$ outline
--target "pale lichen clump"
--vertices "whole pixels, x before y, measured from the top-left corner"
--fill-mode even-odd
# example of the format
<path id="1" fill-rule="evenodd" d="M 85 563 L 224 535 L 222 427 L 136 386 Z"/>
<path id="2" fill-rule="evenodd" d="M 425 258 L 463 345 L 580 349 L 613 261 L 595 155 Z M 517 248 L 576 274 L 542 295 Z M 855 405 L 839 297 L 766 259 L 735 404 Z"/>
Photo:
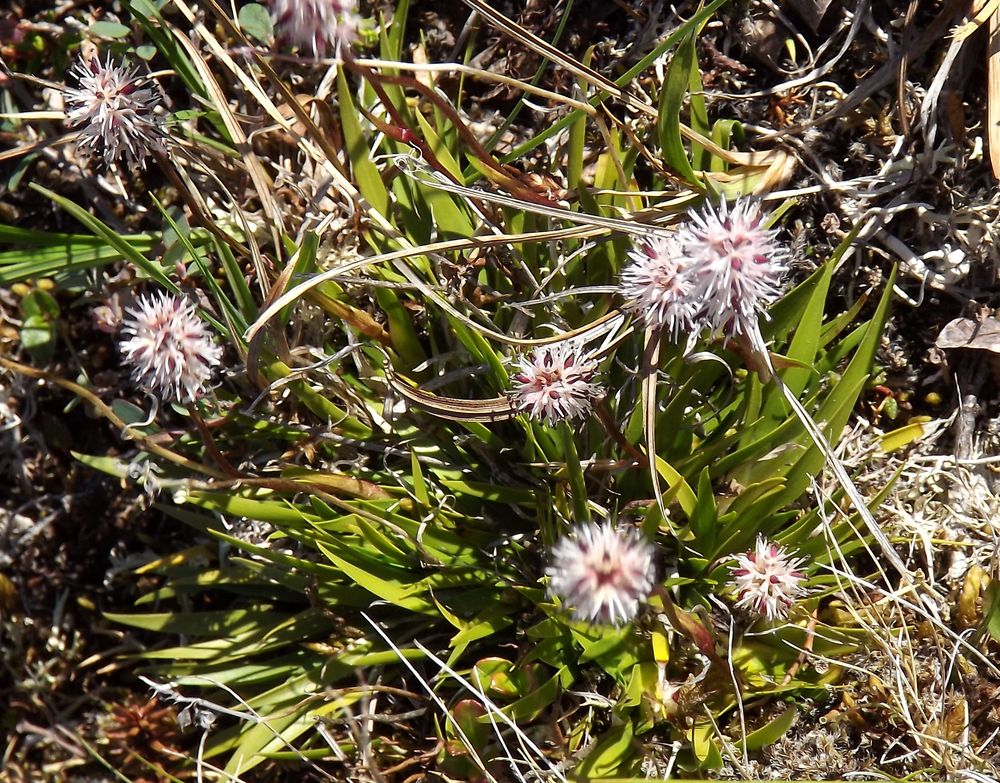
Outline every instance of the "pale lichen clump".
<path id="1" fill-rule="evenodd" d="M 617 528 L 609 522 L 581 524 L 569 535 L 560 539 L 552 549 L 550 565 L 546 572 L 549 579 L 549 592 L 570 608 L 577 619 L 603 624 L 622 625 L 635 618 L 643 601 L 648 597 L 654 586 L 654 550 L 652 544 L 633 528 Z"/>
<path id="2" fill-rule="evenodd" d="M 221 362 L 222 348 L 214 343 L 206 324 L 197 314 L 193 303 L 176 296 L 160 292 L 139 299 L 136 307 L 128 309 L 121 331 L 127 338 L 120 343 L 120 348 L 136 383 L 142 388 L 160 396 L 165 401 L 192 402 L 203 396 L 215 368 Z"/>

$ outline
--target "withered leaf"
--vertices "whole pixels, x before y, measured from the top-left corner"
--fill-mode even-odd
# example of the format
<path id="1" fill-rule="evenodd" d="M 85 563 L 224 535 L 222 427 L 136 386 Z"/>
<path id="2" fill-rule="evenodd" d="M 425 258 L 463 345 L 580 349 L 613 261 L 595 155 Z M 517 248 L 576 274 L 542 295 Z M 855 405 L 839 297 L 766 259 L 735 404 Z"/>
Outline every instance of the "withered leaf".
<path id="1" fill-rule="evenodd" d="M 1000 353 L 1000 320 L 991 317 L 987 317 L 979 321 L 967 318 L 959 318 L 950 322 L 942 329 L 935 342 L 936 347 L 944 349 L 964 348 L 990 351 L 994 353 Z"/>

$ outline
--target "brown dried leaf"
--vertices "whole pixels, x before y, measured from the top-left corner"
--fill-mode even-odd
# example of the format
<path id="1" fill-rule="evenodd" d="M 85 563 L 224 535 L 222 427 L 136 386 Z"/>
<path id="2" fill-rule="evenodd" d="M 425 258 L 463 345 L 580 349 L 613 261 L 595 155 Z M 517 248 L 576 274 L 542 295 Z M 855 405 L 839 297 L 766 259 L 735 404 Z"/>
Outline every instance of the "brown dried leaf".
<path id="1" fill-rule="evenodd" d="M 991 317 L 987 317 L 979 321 L 967 318 L 959 318 L 952 321 L 943 328 L 935 342 L 936 347 L 944 349 L 962 348 L 984 350 L 1000 354 L 1000 320 Z"/>

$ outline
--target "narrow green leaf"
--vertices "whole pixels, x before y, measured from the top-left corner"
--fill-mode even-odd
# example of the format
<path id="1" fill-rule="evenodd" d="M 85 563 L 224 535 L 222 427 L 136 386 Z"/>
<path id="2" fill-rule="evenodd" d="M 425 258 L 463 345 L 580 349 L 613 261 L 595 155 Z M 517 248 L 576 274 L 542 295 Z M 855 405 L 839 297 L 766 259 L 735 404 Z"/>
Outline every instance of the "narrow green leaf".
<path id="1" fill-rule="evenodd" d="M 718 524 L 717 512 L 714 493 L 709 470 L 707 467 L 700 473 L 697 501 L 694 512 L 690 517 L 690 523 L 691 529 L 695 536 L 696 548 L 699 552 L 707 553 L 714 549 Z"/>
<path id="2" fill-rule="evenodd" d="M 688 184 L 699 186 L 699 180 L 685 151 L 680 130 L 681 115 L 690 80 L 692 69 L 697 69 L 697 60 L 695 50 L 695 33 L 693 29 L 690 34 L 684 38 L 675 51 L 666 75 L 660 100 L 657 122 L 658 137 L 664 159 Z"/>
<path id="3" fill-rule="evenodd" d="M 632 771 L 632 760 L 634 755 L 633 740 L 633 726 L 631 721 L 624 721 L 621 725 L 611 728 L 601 737 L 587 755 L 574 770 L 574 777 L 583 780 L 593 780 L 623 776 L 627 777 Z"/>
<path id="4" fill-rule="evenodd" d="M 362 194 L 375 210 L 384 215 L 388 215 L 389 199 L 388 192 L 371 158 L 367 141 L 363 133 L 359 119 L 360 114 L 355 107 L 344 69 L 340 67 L 337 74 L 337 82 L 340 120 L 347 152 L 358 187 Z"/>
<path id="5" fill-rule="evenodd" d="M 794 723 L 798 713 L 795 705 L 790 705 L 785 711 L 758 729 L 748 734 L 743 744 L 748 751 L 757 750 L 772 744 L 780 739 Z"/>
<path id="6" fill-rule="evenodd" d="M 127 260 L 131 262 L 148 276 L 170 291 L 176 294 L 180 292 L 176 284 L 167 278 L 162 269 L 139 252 L 122 237 L 84 209 L 68 199 L 53 192 L 36 183 L 30 183 L 30 187 L 48 198 L 79 221 L 96 235 L 101 237 Z"/>
<path id="7" fill-rule="evenodd" d="M 681 507 L 689 518 L 693 515 L 697 506 L 697 496 L 683 476 L 674 469 L 669 463 L 657 456 L 655 460 L 656 470 L 665 481 L 670 489 L 676 491 L 676 497 Z"/>
<path id="8" fill-rule="evenodd" d="M 562 457 L 568 474 L 573 512 L 573 523 L 582 524 L 591 520 L 585 477 L 576 447 L 574 436 L 574 430 L 568 422 L 560 422 L 558 429 L 562 446 Z"/>

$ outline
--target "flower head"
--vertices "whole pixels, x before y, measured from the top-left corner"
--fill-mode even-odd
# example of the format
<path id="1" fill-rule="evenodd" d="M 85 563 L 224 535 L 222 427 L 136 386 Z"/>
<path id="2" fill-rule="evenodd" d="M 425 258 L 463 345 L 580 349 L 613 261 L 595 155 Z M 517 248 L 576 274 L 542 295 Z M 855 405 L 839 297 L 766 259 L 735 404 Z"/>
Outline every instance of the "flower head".
<path id="1" fill-rule="evenodd" d="M 546 572 L 549 579 L 549 592 L 571 607 L 576 618 L 593 622 L 620 625 L 632 620 L 639 611 L 640 603 L 648 597 L 654 585 L 654 569 L 653 546 L 633 528 L 616 529 L 609 521 L 602 524 L 589 523 L 578 526 L 571 535 L 561 538 L 552 549 L 551 563 Z"/>
<path id="2" fill-rule="evenodd" d="M 120 343 L 120 348 L 137 384 L 150 391 L 158 393 L 166 400 L 191 402 L 203 395 L 214 369 L 221 361 L 222 349 L 213 342 L 205 322 L 198 316 L 192 303 L 179 297 L 160 292 L 139 299 L 136 307 L 126 310 L 127 315 L 122 328 L 123 335 L 131 336 Z"/>
<path id="3" fill-rule="evenodd" d="M 777 230 L 764 228 L 765 217 L 757 201 L 742 198 L 730 206 L 723 202 L 718 208 L 708 204 L 702 210 L 689 212 L 689 218 L 670 238 L 655 240 L 631 254 L 635 263 L 623 272 L 621 290 L 627 301 L 626 308 L 643 315 L 648 325 L 667 329 L 674 334 L 689 328 L 733 335 L 750 335 L 757 327 L 757 318 L 781 294 L 781 281 L 787 267 L 788 253 L 775 239 Z"/>
<path id="4" fill-rule="evenodd" d="M 355 37 L 357 28 L 356 0 L 273 0 L 273 16 L 281 37 L 291 42 L 310 49 L 316 57 L 324 57 L 328 45 L 336 52 Z"/>
<path id="5" fill-rule="evenodd" d="M 797 569 L 804 563 L 804 558 L 793 559 L 779 546 L 759 535 L 755 550 L 737 556 L 737 565 L 732 567 L 732 580 L 738 595 L 736 606 L 751 614 L 771 621 L 787 617 L 789 608 L 805 591 L 803 585 L 806 575 Z"/>
<path id="6" fill-rule="evenodd" d="M 724 201 L 717 210 L 708 204 L 702 212 L 692 212 L 691 220 L 678 231 L 677 240 L 688 256 L 696 259 L 697 277 L 694 282 L 693 298 L 704 306 L 700 319 L 713 331 L 728 329 L 734 334 L 749 334 L 757 326 L 757 316 L 780 295 L 782 278 L 787 268 L 788 252 L 774 240 L 778 231 L 763 227 L 764 218 L 758 202 L 750 200 L 736 201 L 731 210 Z"/>
<path id="7" fill-rule="evenodd" d="M 680 332 L 691 330 L 698 308 L 691 296 L 693 282 L 686 266 L 686 261 L 673 237 L 657 237 L 644 245 L 631 251 L 630 256 L 634 263 L 625 269 L 621 276 L 621 291 L 626 300 L 625 308 L 644 319 L 647 327 L 664 329 L 675 338 Z"/>
<path id="8" fill-rule="evenodd" d="M 591 409 L 593 402 L 604 394 L 604 388 L 593 382 L 598 370 L 598 361 L 575 341 L 566 340 L 537 348 L 519 360 L 513 378 L 515 385 L 510 394 L 513 406 L 551 425 L 564 421 L 584 417 Z"/>
<path id="9" fill-rule="evenodd" d="M 77 61 L 70 73 L 77 78 L 78 86 L 63 88 L 68 121 L 72 127 L 81 129 L 77 147 L 85 156 L 101 159 L 109 166 L 115 166 L 123 159 L 131 166 L 141 167 L 145 158 L 154 150 L 162 149 L 164 134 L 161 122 L 154 112 L 160 100 L 159 92 L 125 63 L 113 65 L 110 54 L 103 65 L 97 58 Z"/>

